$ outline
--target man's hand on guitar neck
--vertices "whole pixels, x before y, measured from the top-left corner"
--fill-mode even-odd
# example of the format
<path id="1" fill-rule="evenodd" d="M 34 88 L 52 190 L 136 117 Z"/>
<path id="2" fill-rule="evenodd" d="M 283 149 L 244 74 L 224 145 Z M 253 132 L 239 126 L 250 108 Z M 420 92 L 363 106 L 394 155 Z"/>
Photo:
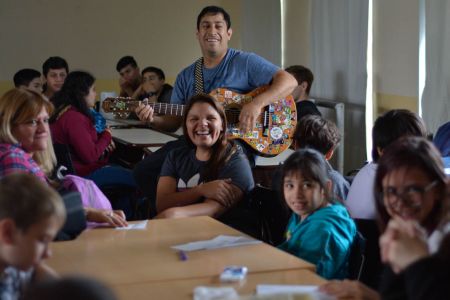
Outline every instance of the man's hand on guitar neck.
<path id="1" fill-rule="evenodd" d="M 177 130 L 180 126 L 182 122 L 182 118 L 178 116 L 167 116 L 155 115 L 153 107 L 151 105 L 140 103 L 138 107 L 134 110 L 136 114 L 141 121 L 145 122 L 153 128 L 169 132 L 173 132 Z"/>
<path id="2" fill-rule="evenodd" d="M 137 108 L 136 108 L 135 112 L 139 119 L 140 120 L 147 123 L 152 124 L 154 120 L 154 109 L 150 105 L 146 105 L 142 103 L 141 102 Z"/>

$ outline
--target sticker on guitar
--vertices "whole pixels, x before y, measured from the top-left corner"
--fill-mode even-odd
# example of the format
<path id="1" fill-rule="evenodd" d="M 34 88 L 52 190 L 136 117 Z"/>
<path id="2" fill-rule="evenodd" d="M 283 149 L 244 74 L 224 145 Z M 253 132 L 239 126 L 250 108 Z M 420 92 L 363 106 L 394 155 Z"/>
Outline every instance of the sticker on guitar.
<path id="1" fill-rule="evenodd" d="M 232 139 L 241 139 L 263 156 L 275 156 L 288 148 L 292 142 L 292 139 L 297 121 L 296 107 L 294 99 L 290 96 L 275 101 L 271 104 L 263 108 L 257 119 L 253 129 L 244 133 L 239 130 L 239 115 L 242 108 L 245 104 L 253 100 L 253 98 L 267 90 L 268 86 L 263 86 L 252 91 L 246 94 L 240 94 L 224 88 L 219 88 L 214 90 L 210 93 L 218 102 L 222 104 L 225 110 L 228 124 L 227 129 L 228 137 Z M 119 97 L 114 98 L 107 98 L 102 103 L 102 107 L 105 112 L 111 112 L 115 113 L 124 112 L 133 112 L 141 103 L 151 105 L 156 113 L 162 115 L 166 115 L 183 116 L 185 105 L 162 103 L 150 103 L 129 98 Z"/>

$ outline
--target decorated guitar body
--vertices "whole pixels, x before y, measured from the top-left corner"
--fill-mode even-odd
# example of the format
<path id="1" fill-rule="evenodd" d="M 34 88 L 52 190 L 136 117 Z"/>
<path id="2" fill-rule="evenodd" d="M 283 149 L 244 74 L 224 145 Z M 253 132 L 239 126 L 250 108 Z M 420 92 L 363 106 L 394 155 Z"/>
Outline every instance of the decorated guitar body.
<path id="1" fill-rule="evenodd" d="M 256 120 L 255 127 L 250 131 L 243 133 L 239 130 L 239 115 L 242 108 L 246 103 L 250 102 L 258 95 L 267 90 L 268 86 L 263 86 L 252 91 L 246 94 L 240 94 L 224 88 L 218 88 L 210 93 L 218 102 L 222 104 L 225 110 L 228 124 L 227 129 L 228 137 L 232 139 L 238 139 L 242 140 L 258 152 L 263 156 L 275 156 L 288 148 L 291 144 L 297 120 L 296 108 L 294 99 L 290 96 L 276 101 L 265 107 Z M 103 101 L 102 106 L 105 112 L 119 112 L 132 111 L 143 101 L 139 101 L 128 98 L 108 98 Z M 160 103 L 147 103 L 153 107 L 156 113 L 161 114 L 182 116 L 185 108 L 184 105 Z"/>
<path id="2" fill-rule="evenodd" d="M 275 156 L 288 148 L 291 144 L 297 120 L 296 108 L 294 99 L 290 96 L 276 101 L 265 107 L 259 116 L 256 120 L 255 127 L 250 131 L 243 133 L 239 130 L 239 115 L 242 108 L 246 103 L 250 102 L 258 95 L 267 90 L 268 86 L 263 86 L 252 91 L 246 94 L 241 94 L 222 88 L 214 89 L 210 94 L 225 107 L 228 124 L 227 129 L 228 137 L 232 139 L 241 139 L 263 156 Z"/>

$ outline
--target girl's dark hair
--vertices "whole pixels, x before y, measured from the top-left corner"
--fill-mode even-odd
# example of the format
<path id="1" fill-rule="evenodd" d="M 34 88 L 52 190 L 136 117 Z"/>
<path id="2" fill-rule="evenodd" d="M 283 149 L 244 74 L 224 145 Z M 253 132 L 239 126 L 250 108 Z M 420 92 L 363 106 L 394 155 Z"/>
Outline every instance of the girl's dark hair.
<path id="1" fill-rule="evenodd" d="M 218 113 L 222 121 L 223 130 L 220 134 L 217 141 L 212 147 L 211 156 L 203 169 L 202 178 L 206 181 L 211 181 L 217 179 L 219 170 L 231 156 L 232 154 L 236 152 L 236 146 L 230 141 L 228 141 L 226 134 L 227 122 L 225 112 L 223 108 L 212 96 L 205 94 L 198 94 L 191 98 L 184 112 L 183 127 L 183 132 L 187 142 L 190 147 L 195 148 L 195 146 L 188 134 L 186 123 L 188 114 L 194 105 L 198 103 L 206 103 L 213 107 Z"/>
<path id="2" fill-rule="evenodd" d="M 90 112 L 87 104 L 85 98 L 89 94 L 89 90 L 95 82 L 94 76 L 87 72 L 81 71 L 75 71 L 70 73 L 69 73 L 60 91 L 53 96 L 51 100 L 56 108 L 56 112 L 51 116 L 50 122 L 54 122 L 58 118 L 60 113 L 70 105 L 89 118 L 93 121 L 93 117 Z"/>
<path id="3" fill-rule="evenodd" d="M 374 188 L 375 203 L 378 215 L 380 230 L 384 231 L 390 218 L 390 217 L 384 204 L 382 192 L 383 190 L 382 181 L 388 174 L 396 170 L 403 168 L 411 169 L 416 168 L 421 170 L 429 177 L 430 181 L 438 180 L 437 188 L 441 191 L 441 198 L 436 202 L 436 206 L 427 218 L 424 224 L 420 224 L 430 230 L 434 230 L 438 225 L 443 216 L 445 208 L 444 202 L 446 182 L 446 176 L 441 158 L 439 152 L 432 143 L 424 138 L 418 137 L 404 137 L 390 145 L 386 149 L 379 161 L 376 174 Z"/>
<path id="4" fill-rule="evenodd" d="M 377 118 L 372 130 L 372 157 L 374 162 L 377 162 L 380 157 L 377 148 L 383 149 L 396 140 L 404 136 L 415 136 L 426 137 L 427 134 L 425 125 L 422 119 L 415 113 L 405 109 L 395 109 L 387 112 Z"/>
<path id="5" fill-rule="evenodd" d="M 303 148 L 296 151 L 288 157 L 288 158 L 284 163 L 282 168 L 281 185 L 280 189 L 282 196 L 283 203 L 285 203 L 284 192 L 283 193 L 284 178 L 290 174 L 300 172 L 303 178 L 310 181 L 317 182 L 324 191 L 326 200 L 330 203 L 334 203 L 336 201 L 330 195 L 330 191 L 327 186 L 329 181 L 327 166 L 324 156 L 319 152 L 310 148 Z"/>

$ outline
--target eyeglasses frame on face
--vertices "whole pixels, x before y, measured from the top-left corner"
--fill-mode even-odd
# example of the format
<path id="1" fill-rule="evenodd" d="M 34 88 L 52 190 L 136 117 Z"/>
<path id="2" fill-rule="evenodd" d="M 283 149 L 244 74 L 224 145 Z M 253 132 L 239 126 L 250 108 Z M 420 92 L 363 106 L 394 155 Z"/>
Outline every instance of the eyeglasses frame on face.
<path id="1" fill-rule="evenodd" d="M 19 123 L 18 125 L 26 125 L 34 127 L 36 127 L 41 123 L 45 125 L 48 125 L 49 123 L 49 118 L 47 117 L 40 120 L 36 119 L 32 119 L 26 122 Z"/>
<path id="2" fill-rule="evenodd" d="M 410 185 L 405 187 L 401 193 L 397 192 L 397 188 L 387 187 L 392 190 L 389 192 L 392 196 L 387 196 L 387 191 L 383 187 L 382 195 L 383 199 L 387 199 L 388 206 L 393 210 L 396 211 L 396 208 L 400 202 L 398 201 L 400 200 L 409 207 L 413 207 L 421 205 L 419 203 L 410 203 L 412 202 L 406 195 L 409 191 L 410 193 L 413 187 L 414 191 L 420 194 L 420 202 L 423 201 L 424 195 L 438 184 L 439 180 L 434 180 L 428 184 L 423 187 L 415 185 Z M 395 200 L 388 199 L 395 195 Z"/>

